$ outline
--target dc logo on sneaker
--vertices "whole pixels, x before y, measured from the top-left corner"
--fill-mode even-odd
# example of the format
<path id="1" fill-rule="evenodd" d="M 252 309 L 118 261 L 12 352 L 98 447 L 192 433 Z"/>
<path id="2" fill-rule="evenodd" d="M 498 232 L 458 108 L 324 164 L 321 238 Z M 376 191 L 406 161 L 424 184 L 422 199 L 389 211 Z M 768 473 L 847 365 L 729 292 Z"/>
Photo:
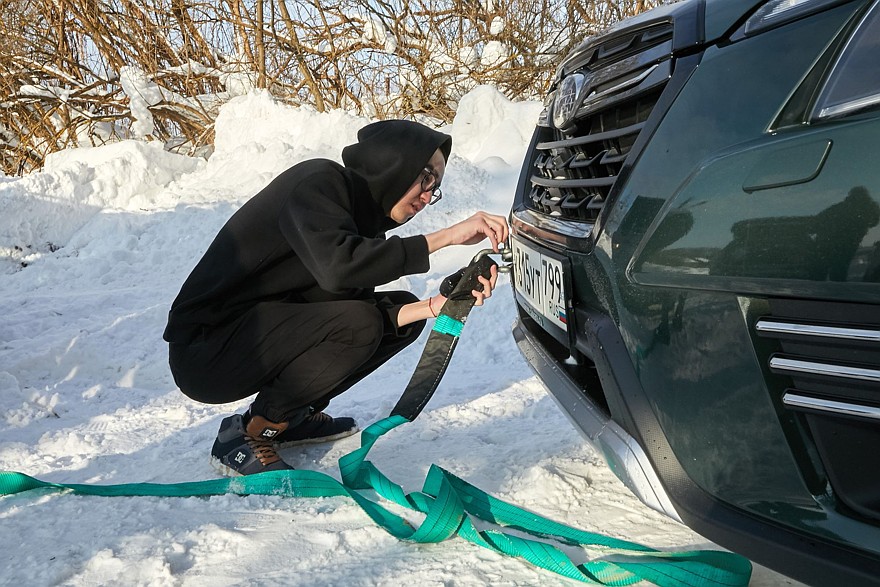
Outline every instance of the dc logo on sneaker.
<path id="1" fill-rule="evenodd" d="M 241 464 L 246 460 L 247 456 L 246 454 L 240 451 L 236 454 L 234 460 L 236 463 Z"/>
<path id="2" fill-rule="evenodd" d="M 267 438 L 271 438 L 277 435 L 279 432 L 278 430 L 270 428 L 266 428 L 259 434 L 263 437 Z"/>

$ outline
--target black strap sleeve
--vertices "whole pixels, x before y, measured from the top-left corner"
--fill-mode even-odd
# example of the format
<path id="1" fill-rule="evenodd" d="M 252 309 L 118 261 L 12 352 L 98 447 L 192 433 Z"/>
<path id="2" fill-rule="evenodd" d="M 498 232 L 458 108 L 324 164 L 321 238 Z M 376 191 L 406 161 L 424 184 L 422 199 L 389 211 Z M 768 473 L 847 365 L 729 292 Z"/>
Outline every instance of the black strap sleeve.
<path id="1" fill-rule="evenodd" d="M 479 276 L 490 277 L 491 267 L 497 265 L 489 256 L 482 256 L 458 272 L 446 278 L 444 282 L 459 274 L 459 279 L 447 296 L 448 300 L 441 309 L 440 313 L 409 383 L 392 411 L 390 415 L 401 415 L 412 421 L 418 416 L 437 388 L 448 366 L 459 337 L 455 332 L 454 326 L 459 323 L 463 325 L 475 302 L 471 290 L 482 291 L 482 285 L 478 280 Z M 453 324 L 453 328 L 437 329 L 440 323 Z"/>

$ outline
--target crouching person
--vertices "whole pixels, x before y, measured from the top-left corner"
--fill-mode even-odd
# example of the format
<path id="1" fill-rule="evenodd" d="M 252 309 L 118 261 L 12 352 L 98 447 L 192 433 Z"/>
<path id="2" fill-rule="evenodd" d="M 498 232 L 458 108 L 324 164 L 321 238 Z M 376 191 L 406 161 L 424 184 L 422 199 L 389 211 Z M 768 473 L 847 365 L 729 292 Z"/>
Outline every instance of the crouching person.
<path id="1" fill-rule="evenodd" d="M 422 301 L 407 291 L 375 291 L 379 287 L 403 276 L 429 271 L 429 254 L 449 245 L 473 245 L 487 238 L 495 249 L 509 235 L 505 218 L 483 212 L 435 233 L 408 237 L 385 236 L 385 231 L 399 226 L 442 198 L 440 187 L 451 148 L 450 136 L 411 121 L 394 120 L 372 123 L 358 132 L 358 142 L 342 150 L 343 165 L 324 159 L 307 160 L 286 170 L 246 203 L 226 222 L 184 283 L 171 308 L 164 338 L 169 344 L 169 362 L 175 381 L 184 394 L 199 402 L 224 405 L 256 394 L 247 412 L 224 418 L 211 452 L 213 465 L 225 475 L 242 475 L 293 468 L 277 454 L 280 447 L 345 438 L 359 429 L 351 417 L 331 417 L 324 412 L 332 398 L 347 390 L 417 339 L 427 320 L 436 316 L 445 299 L 440 293 Z M 474 292 L 477 306 L 490 296 L 498 275 L 494 271 L 490 279 L 481 278 L 483 292 Z"/>

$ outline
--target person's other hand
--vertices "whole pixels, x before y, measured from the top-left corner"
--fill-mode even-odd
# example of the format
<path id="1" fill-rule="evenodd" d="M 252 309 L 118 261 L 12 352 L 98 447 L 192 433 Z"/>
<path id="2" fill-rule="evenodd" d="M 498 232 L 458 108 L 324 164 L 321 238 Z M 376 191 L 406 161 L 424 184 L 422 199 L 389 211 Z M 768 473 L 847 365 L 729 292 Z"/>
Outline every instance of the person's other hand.
<path id="1" fill-rule="evenodd" d="M 483 305 L 484 301 L 491 296 L 497 281 L 498 275 L 497 266 L 493 265 L 490 270 L 490 278 L 486 278 L 482 276 L 478 276 L 478 280 L 483 286 L 482 291 L 472 290 L 472 293 L 476 300 L 474 306 L 479 306 Z"/>

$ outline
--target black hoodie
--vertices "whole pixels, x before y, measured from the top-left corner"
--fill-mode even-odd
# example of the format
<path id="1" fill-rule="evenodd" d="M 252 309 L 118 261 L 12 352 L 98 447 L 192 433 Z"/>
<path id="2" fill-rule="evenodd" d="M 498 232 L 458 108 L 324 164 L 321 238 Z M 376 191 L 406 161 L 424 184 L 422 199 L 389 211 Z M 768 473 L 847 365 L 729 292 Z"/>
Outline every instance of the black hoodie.
<path id="1" fill-rule="evenodd" d="M 183 285 L 171 308 L 164 338 L 168 342 L 188 343 L 204 330 L 229 323 L 259 302 L 284 301 L 304 303 L 345 299 L 371 299 L 374 288 L 406 275 L 426 272 L 429 268 L 427 241 L 423 236 L 385 238 L 384 232 L 399 225 L 387 216 L 393 206 L 409 189 L 438 147 L 447 159 L 451 148 L 451 137 L 414 122 L 395 120 L 372 123 L 358 131 L 358 143 L 344 148 L 342 155 L 345 167 L 326 159 L 307 160 L 285 171 L 241 207 L 223 227 Z"/>

